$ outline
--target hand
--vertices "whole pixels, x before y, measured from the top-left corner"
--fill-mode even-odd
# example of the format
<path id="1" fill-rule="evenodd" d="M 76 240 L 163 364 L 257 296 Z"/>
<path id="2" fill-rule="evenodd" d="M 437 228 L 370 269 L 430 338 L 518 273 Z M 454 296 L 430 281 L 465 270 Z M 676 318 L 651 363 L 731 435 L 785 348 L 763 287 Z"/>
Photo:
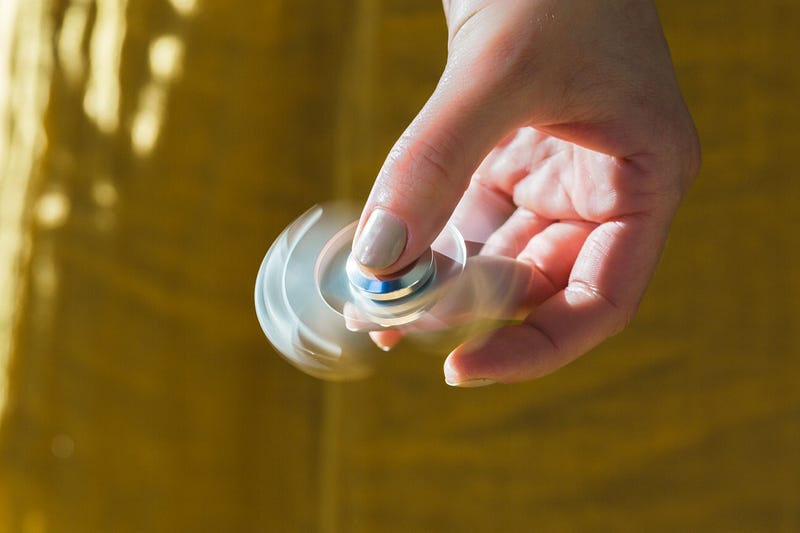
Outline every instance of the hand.
<path id="1" fill-rule="evenodd" d="M 699 146 L 694 126 L 682 100 L 653 3 L 649 0 L 583 1 L 534 0 L 525 2 L 499 0 L 494 2 L 454 1 L 444 3 L 450 31 L 448 61 L 434 94 L 391 150 L 365 206 L 354 243 L 354 253 L 366 268 L 383 275 L 407 266 L 427 248 L 451 216 L 458 225 L 470 220 L 469 238 L 485 241 L 481 256 L 515 258 L 533 274 L 519 307 L 531 311 L 520 324 L 498 329 L 460 345 L 445 361 L 446 382 L 461 386 L 527 380 L 553 372 L 624 328 L 633 316 L 661 254 L 672 217 L 699 167 Z M 393 332 L 373 333 L 378 343 L 391 344 Z"/>

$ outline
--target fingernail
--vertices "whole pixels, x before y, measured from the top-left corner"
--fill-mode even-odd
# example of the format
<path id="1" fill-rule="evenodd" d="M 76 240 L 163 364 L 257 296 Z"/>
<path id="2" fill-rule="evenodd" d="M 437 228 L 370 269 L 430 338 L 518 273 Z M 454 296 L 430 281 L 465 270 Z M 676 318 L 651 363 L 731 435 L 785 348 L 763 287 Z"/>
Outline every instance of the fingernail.
<path id="1" fill-rule="evenodd" d="M 491 385 L 497 382 L 493 380 L 484 378 L 463 379 L 452 365 L 449 358 L 445 361 L 444 368 L 445 380 L 447 384 L 454 387 L 469 388 L 481 387 Z"/>
<path id="2" fill-rule="evenodd" d="M 357 261 L 365 267 L 378 270 L 388 267 L 395 263 L 402 253 L 406 244 L 407 235 L 404 223 L 394 215 L 382 208 L 376 208 L 371 213 L 358 239 L 353 248 L 353 253 Z"/>
<path id="3" fill-rule="evenodd" d="M 368 334 L 371 339 L 376 346 L 383 351 L 387 352 L 394 346 L 384 343 L 382 337 L 378 333 L 380 332 L 369 332 Z"/>

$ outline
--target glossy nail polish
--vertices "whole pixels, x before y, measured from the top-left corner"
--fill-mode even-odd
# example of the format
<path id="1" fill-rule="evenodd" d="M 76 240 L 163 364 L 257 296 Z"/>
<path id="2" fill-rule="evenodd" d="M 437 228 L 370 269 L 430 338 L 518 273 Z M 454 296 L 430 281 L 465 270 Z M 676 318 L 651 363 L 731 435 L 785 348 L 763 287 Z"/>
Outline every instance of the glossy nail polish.
<path id="1" fill-rule="evenodd" d="M 378 270 L 386 268 L 395 263 L 402 253 L 406 245 L 407 235 L 405 224 L 398 218 L 387 210 L 380 208 L 376 208 L 371 213 L 358 239 L 353 248 L 353 254 L 357 261 L 366 268 Z"/>

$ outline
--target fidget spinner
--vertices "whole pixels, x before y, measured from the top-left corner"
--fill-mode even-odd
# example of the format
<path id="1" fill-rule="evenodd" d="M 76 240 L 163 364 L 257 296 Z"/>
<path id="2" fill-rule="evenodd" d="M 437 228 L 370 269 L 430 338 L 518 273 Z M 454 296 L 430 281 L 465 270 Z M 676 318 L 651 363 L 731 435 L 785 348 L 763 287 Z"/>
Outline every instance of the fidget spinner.
<path id="1" fill-rule="evenodd" d="M 350 252 L 360 211 L 356 206 L 344 203 L 332 203 L 314 206 L 287 227 L 270 247 L 259 269 L 255 286 L 255 303 L 258 320 L 268 339 L 281 355 L 300 370 L 318 378 L 341 381 L 366 376 L 387 355 L 371 341 L 367 332 L 407 326 L 424 319 L 452 282 L 462 275 L 467 258 L 467 248 L 463 237 L 455 226 L 448 223 L 432 245 L 414 263 L 392 276 L 375 276 L 362 269 Z"/>

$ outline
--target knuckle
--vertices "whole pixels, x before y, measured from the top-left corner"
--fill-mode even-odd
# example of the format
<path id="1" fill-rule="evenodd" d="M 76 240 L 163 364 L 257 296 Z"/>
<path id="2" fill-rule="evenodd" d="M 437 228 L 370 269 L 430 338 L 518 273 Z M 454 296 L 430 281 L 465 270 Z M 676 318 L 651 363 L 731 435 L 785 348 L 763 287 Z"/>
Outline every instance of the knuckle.
<path id="1" fill-rule="evenodd" d="M 457 150 L 457 144 L 452 136 L 439 132 L 434 139 L 420 138 L 411 138 L 405 135 L 400 139 L 390 155 L 389 172 L 393 180 L 398 181 L 410 197 L 434 198 L 439 195 L 447 192 L 459 184 L 463 176 L 462 167 Z"/>
<path id="2" fill-rule="evenodd" d="M 687 192 L 698 175 L 701 164 L 701 146 L 698 131 L 688 111 L 684 108 L 682 113 L 677 115 L 681 118 L 673 122 L 672 127 L 667 129 L 668 138 L 665 144 L 668 148 L 664 157 L 672 164 L 667 167 L 676 178 L 675 187 L 681 197 Z"/>
<path id="3" fill-rule="evenodd" d="M 627 328 L 633 319 L 636 312 L 636 305 L 629 305 L 619 302 L 612 298 L 593 284 L 582 280 L 572 280 L 566 290 L 567 291 L 593 301 L 601 307 L 601 311 L 608 326 L 607 332 L 609 337 L 617 335 Z"/>
<path id="4" fill-rule="evenodd" d="M 686 145 L 685 151 L 686 155 L 686 167 L 685 171 L 686 181 L 686 189 L 694 181 L 699 173 L 702 162 L 702 150 L 698 132 L 694 124 L 690 121 L 687 132 L 684 136 Z"/>
<path id="5" fill-rule="evenodd" d="M 410 152 L 411 168 L 412 174 L 418 174 L 418 178 L 426 180 L 441 181 L 447 181 L 451 174 L 452 158 L 449 153 L 449 148 L 443 143 L 435 143 L 422 139 L 414 144 Z"/>

